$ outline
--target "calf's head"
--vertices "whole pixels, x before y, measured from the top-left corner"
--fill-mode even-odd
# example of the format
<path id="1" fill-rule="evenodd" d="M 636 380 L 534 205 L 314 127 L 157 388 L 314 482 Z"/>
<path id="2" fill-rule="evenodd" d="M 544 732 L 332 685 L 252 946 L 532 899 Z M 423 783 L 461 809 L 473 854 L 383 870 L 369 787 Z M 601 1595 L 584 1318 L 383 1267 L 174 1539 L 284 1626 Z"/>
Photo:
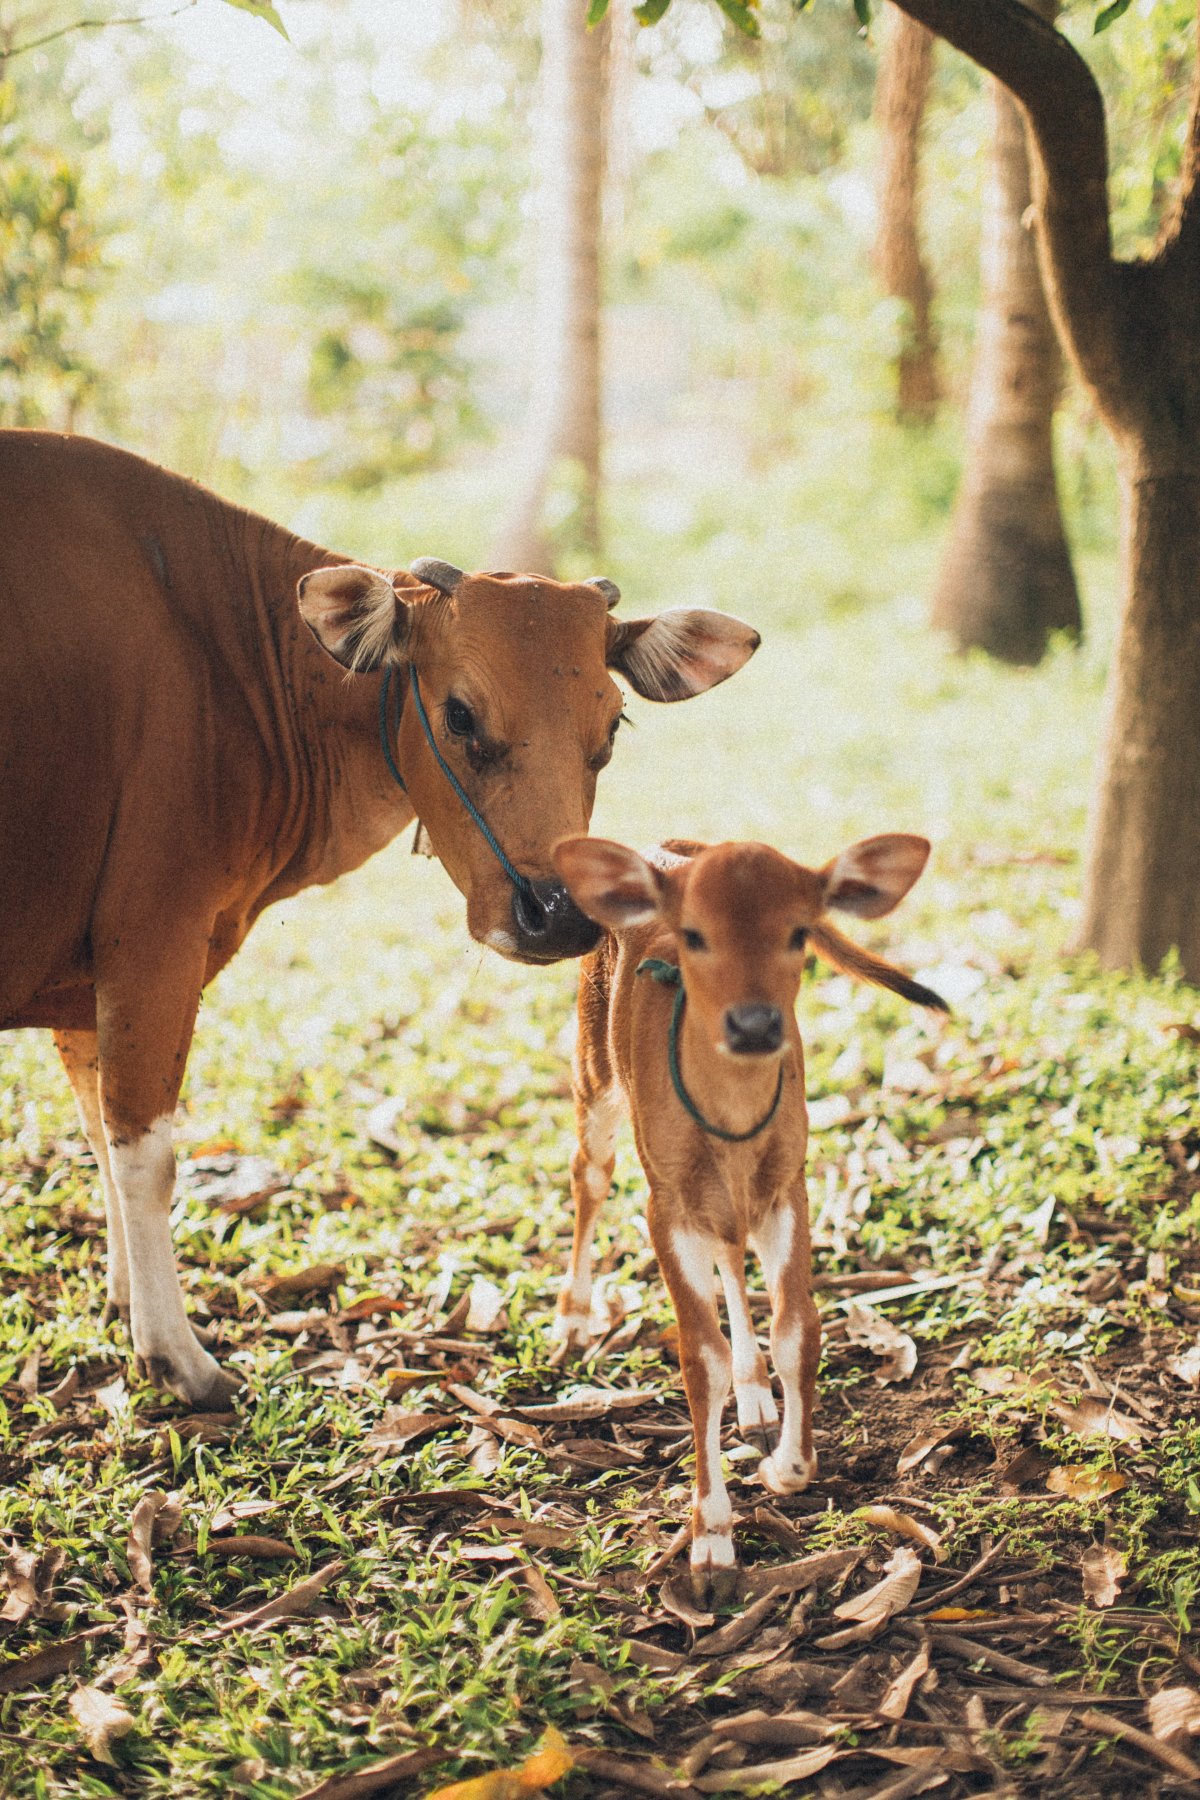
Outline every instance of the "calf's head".
<path id="1" fill-rule="evenodd" d="M 471 935 L 517 961 L 548 962 L 583 953 L 596 942 L 597 926 L 576 907 L 553 865 L 552 848 L 562 837 L 587 830 L 599 772 L 611 757 L 623 704 L 616 673 L 647 699 L 675 702 L 703 692 L 739 669 L 758 646 L 758 634 L 735 618 L 709 611 L 674 609 L 652 618 L 621 622 L 610 615 L 619 591 L 604 578 L 570 585 L 541 577 L 495 574 L 466 575 L 444 563 L 425 558 L 390 577 L 356 564 L 317 569 L 299 582 L 299 611 L 324 649 L 356 676 L 392 667 L 403 707 L 390 748 L 434 850 L 465 897 Z M 417 714 L 417 690 L 437 749 L 524 882 L 515 887 L 438 762 Z"/>
<path id="2" fill-rule="evenodd" d="M 691 1017 L 698 1021 L 718 1053 L 732 1057 L 774 1057 L 787 1043 L 786 1021 L 794 1009 L 807 953 L 812 949 L 846 972 L 887 987 L 924 1006 L 945 1011 L 945 1003 L 930 990 L 841 936 L 825 919 L 830 909 L 872 918 L 887 914 L 916 882 L 931 848 L 925 838 L 891 833 L 856 843 L 819 871 L 805 868 L 765 844 L 722 843 L 663 869 L 629 849 L 602 839 L 575 838 L 556 847 L 555 864 L 570 894 L 585 914 L 615 931 L 659 920 L 672 932 Z"/>

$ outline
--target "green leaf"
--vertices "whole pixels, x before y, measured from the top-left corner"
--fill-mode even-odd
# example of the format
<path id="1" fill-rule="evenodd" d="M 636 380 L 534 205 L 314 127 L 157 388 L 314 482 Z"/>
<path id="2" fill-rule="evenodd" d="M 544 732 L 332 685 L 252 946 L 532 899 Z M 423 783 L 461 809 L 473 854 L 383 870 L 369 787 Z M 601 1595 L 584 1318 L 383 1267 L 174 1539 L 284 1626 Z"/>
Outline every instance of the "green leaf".
<path id="1" fill-rule="evenodd" d="M 855 14 L 860 26 L 864 30 L 869 29 L 871 21 L 871 0 L 853 0 Z"/>
<path id="2" fill-rule="evenodd" d="M 609 0 L 589 0 L 586 22 L 589 29 L 598 25 L 608 13 Z"/>
<path id="3" fill-rule="evenodd" d="M 275 7 L 270 0 L 226 0 L 227 4 L 263 19 L 275 29 L 285 40 L 289 41 L 287 31 Z"/>
<path id="4" fill-rule="evenodd" d="M 746 35 L 756 37 L 760 35 L 760 27 L 752 9 L 757 4 L 757 0 L 717 0 L 720 8 L 736 27 Z"/>
<path id="5" fill-rule="evenodd" d="M 634 16 L 640 24 L 647 26 L 657 23 L 664 15 L 670 4 L 670 0 L 644 0 L 634 8 Z"/>
<path id="6" fill-rule="evenodd" d="M 1100 34 L 1123 15 L 1131 3 L 1131 0 L 1110 0 L 1110 3 L 1102 7 L 1096 18 L 1093 29 L 1094 36 Z"/>

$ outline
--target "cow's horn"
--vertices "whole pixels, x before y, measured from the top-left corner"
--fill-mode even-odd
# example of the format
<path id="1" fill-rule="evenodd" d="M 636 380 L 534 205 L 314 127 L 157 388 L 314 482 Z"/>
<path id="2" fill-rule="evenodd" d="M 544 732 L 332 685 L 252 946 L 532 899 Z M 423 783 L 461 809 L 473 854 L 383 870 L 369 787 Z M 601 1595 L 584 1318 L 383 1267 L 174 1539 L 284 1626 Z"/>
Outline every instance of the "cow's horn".
<path id="1" fill-rule="evenodd" d="M 585 583 L 598 589 L 605 599 L 608 610 L 612 610 L 620 601 L 621 595 L 619 587 L 612 581 L 605 577 L 598 576 L 587 579 Z"/>
<path id="2" fill-rule="evenodd" d="M 423 582 L 436 588 L 446 595 L 452 595 L 464 577 L 463 571 L 440 559 L 423 557 L 410 562 L 410 572 Z"/>

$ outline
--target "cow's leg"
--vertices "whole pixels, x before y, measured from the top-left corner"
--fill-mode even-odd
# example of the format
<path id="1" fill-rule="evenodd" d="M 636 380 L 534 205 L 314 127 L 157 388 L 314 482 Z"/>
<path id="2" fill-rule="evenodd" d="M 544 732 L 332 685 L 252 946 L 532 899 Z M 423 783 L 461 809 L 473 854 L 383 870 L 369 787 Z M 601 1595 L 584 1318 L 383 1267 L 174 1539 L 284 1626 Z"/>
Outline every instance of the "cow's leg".
<path id="1" fill-rule="evenodd" d="M 72 1087 L 82 1128 L 97 1163 L 103 1190 L 107 1230 L 107 1300 L 104 1317 L 106 1322 L 116 1316 L 129 1318 L 129 1283 L 125 1231 L 117 1192 L 112 1175 L 107 1141 L 102 1124 L 99 1094 L 97 1035 L 95 1031 L 55 1031 L 54 1040 Z"/>
<path id="2" fill-rule="evenodd" d="M 577 1077 L 576 1106 L 578 1143 L 571 1164 L 571 1188 L 574 1207 L 574 1233 L 569 1270 L 560 1291 L 553 1336 L 568 1350 L 584 1350 L 589 1342 L 593 1279 L 592 1264 L 594 1234 L 597 1217 L 612 1180 L 616 1131 L 620 1106 L 619 1093 L 614 1085 L 595 1092 L 587 1092 Z"/>
<path id="3" fill-rule="evenodd" d="M 771 1448 L 771 1434 L 779 1419 L 765 1358 L 760 1350 L 750 1313 L 745 1282 L 745 1257 L 743 1247 L 721 1243 L 717 1250 L 717 1263 L 725 1296 L 732 1350 L 732 1369 L 739 1427 L 743 1435 L 754 1440 L 765 1455 Z"/>
<path id="4" fill-rule="evenodd" d="M 820 1342 L 820 1318 L 811 1291 L 811 1252 L 806 1191 L 802 1177 L 793 1195 L 780 1200 L 755 1233 L 754 1243 L 761 1260 L 772 1304 L 771 1354 L 784 1394 L 783 1422 L 778 1446 L 759 1466 L 759 1477 L 772 1492 L 783 1494 L 801 1491 L 812 1481 L 818 1467 L 811 1430 Z"/>
<path id="5" fill-rule="evenodd" d="M 652 1242 L 677 1315 L 683 1378 L 693 1425 L 696 1461 L 690 1560 L 693 1591 L 702 1604 L 731 1596 L 736 1583 L 736 1555 L 732 1533 L 732 1508 L 721 1467 L 721 1417 L 731 1382 L 732 1355 L 720 1328 L 715 1302 L 713 1277 L 716 1246 L 711 1236 L 671 1219 L 669 1209 L 657 1205 L 652 1191 L 648 1217 Z"/>
<path id="6" fill-rule="evenodd" d="M 199 1344 L 188 1321 L 173 1255 L 169 1218 L 176 1170 L 170 1130 L 192 1032 L 204 968 L 206 940 L 183 948 L 164 947 L 153 960 L 146 954 L 137 966 L 122 965 L 109 979 L 97 981 L 100 1104 L 113 1179 L 124 1224 L 129 1274 L 130 1326 L 138 1369 L 150 1380 L 204 1410 L 224 1410 L 239 1386 Z"/>

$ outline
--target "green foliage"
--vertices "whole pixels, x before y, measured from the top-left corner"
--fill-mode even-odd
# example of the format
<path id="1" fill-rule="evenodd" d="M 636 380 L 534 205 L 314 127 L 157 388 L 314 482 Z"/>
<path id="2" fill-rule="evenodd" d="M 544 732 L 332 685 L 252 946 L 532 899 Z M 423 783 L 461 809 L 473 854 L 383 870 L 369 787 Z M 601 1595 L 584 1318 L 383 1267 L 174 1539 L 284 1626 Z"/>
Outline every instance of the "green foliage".
<path id="1" fill-rule="evenodd" d="M 225 0 L 225 3 L 266 21 L 287 41 L 288 34 L 275 6 L 268 0 Z"/>
<path id="2" fill-rule="evenodd" d="M 103 271 L 100 235 L 87 215 L 83 199 L 83 172 L 76 160 L 33 142 L 20 116 L 16 90 L 7 84 L 0 86 L 0 423 L 22 426 L 51 424 L 68 428 L 81 405 L 98 391 L 103 378 L 86 351 L 86 325 Z"/>

